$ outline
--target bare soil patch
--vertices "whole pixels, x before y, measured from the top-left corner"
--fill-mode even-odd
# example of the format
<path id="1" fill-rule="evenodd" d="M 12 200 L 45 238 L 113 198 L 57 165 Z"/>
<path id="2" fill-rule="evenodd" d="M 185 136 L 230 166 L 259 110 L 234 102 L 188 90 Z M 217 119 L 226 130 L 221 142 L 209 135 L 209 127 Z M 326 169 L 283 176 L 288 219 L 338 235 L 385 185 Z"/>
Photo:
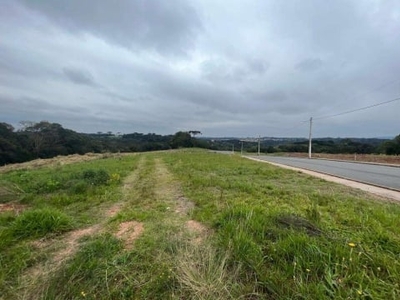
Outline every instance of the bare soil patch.
<path id="1" fill-rule="evenodd" d="M 74 255 L 77 251 L 79 247 L 79 240 L 84 237 L 96 234 L 101 230 L 101 226 L 98 224 L 95 225 L 87 228 L 77 230 L 70 232 L 67 236 L 63 241 L 65 248 L 60 251 L 54 256 L 53 260 L 57 265 L 57 266 L 67 259 Z"/>
<path id="2" fill-rule="evenodd" d="M 107 210 L 105 214 L 106 217 L 109 218 L 115 217 L 121 210 L 123 206 L 122 203 L 118 203 L 114 205 Z"/>
<path id="3" fill-rule="evenodd" d="M 186 222 L 186 227 L 189 231 L 199 233 L 203 233 L 207 231 L 207 228 L 202 224 L 194 220 L 190 220 Z"/>
<path id="4" fill-rule="evenodd" d="M 209 232 L 208 228 L 199 222 L 198 222 L 194 220 L 190 220 L 185 223 L 185 225 L 186 229 L 193 235 L 195 236 L 190 239 L 191 244 L 198 245 L 202 243 L 209 233 Z"/>
<path id="5" fill-rule="evenodd" d="M 119 225 L 119 227 L 118 232 L 114 235 L 118 238 L 124 240 L 125 244 L 125 249 L 129 250 L 130 249 L 131 249 L 133 245 L 135 240 L 141 235 L 144 230 L 144 228 L 143 223 L 134 221 L 127 221 L 129 222 L 124 222 Z"/>
<path id="6" fill-rule="evenodd" d="M 51 258 L 45 263 L 38 264 L 33 266 L 26 271 L 22 276 L 21 281 L 27 283 L 28 290 L 30 285 L 37 281 L 42 279 L 46 274 L 50 274 L 58 269 L 64 261 L 71 257 L 78 251 L 79 247 L 79 241 L 81 238 L 95 234 L 99 232 L 102 227 L 98 224 L 90 227 L 69 232 L 68 234 L 58 241 L 51 239 L 46 240 L 42 239 L 33 242 L 30 244 L 38 249 L 49 249 L 52 247 L 57 247 L 61 245 L 62 248 L 55 252 Z"/>
<path id="7" fill-rule="evenodd" d="M 0 203 L 0 213 L 5 212 L 12 212 L 16 214 L 18 214 L 20 213 L 28 207 L 25 205 L 9 203 L 3 203 L 5 204 Z"/>
<path id="8" fill-rule="evenodd" d="M 181 214 L 187 215 L 191 212 L 190 211 L 194 209 L 195 205 L 195 204 L 183 196 L 178 196 L 177 198 L 177 202 L 175 210 L 176 213 Z"/>

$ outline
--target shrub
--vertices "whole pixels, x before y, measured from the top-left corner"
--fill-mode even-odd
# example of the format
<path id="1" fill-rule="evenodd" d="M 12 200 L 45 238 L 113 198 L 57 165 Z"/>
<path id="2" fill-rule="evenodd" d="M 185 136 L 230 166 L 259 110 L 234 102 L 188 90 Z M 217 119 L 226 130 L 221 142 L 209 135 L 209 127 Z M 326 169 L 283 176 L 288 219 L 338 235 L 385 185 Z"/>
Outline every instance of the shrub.
<path id="1" fill-rule="evenodd" d="M 19 216 L 16 219 L 11 225 L 11 229 L 13 236 L 17 238 L 36 237 L 40 237 L 44 236 L 49 233 L 59 233 L 67 231 L 72 229 L 72 219 L 63 213 L 55 209 L 46 208 L 44 209 L 39 209 L 29 210 L 24 212 Z"/>
<path id="2" fill-rule="evenodd" d="M 84 180 L 72 180 L 68 182 L 68 184 L 70 193 L 76 195 L 80 195 L 85 194 L 88 188 L 88 182 Z"/>
<path id="3" fill-rule="evenodd" d="M 41 181 L 33 185 L 33 191 L 39 194 L 42 193 L 49 193 L 54 192 L 62 188 L 62 186 L 61 182 L 56 179 L 52 178 L 50 178 L 45 181 Z"/>
<path id="4" fill-rule="evenodd" d="M 88 169 L 90 170 L 85 170 L 83 173 L 83 179 L 92 185 L 103 185 L 107 183 L 109 181 L 110 177 L 108 173 L 104 169 L 96 170 Z"/>

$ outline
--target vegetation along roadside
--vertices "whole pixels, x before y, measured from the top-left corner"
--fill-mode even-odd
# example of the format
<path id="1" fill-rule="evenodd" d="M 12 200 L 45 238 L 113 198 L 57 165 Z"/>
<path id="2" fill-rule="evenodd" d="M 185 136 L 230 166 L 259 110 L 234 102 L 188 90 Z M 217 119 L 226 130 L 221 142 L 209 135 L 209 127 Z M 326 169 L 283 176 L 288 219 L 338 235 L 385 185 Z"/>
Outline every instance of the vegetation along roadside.
<path id="1" fill-rule="evenodd" d="M 250 161 L 235 155 L 229 156 L 193 149 L 119 156 L 64 165 L 53 164 L 33 169 L 12 170 L 1 174 L 0 185 L 0 298 L 5 299 L 400 299 L 400 275 L 399 204 L 379 201 L 369 194 L 292 171 Z"/>

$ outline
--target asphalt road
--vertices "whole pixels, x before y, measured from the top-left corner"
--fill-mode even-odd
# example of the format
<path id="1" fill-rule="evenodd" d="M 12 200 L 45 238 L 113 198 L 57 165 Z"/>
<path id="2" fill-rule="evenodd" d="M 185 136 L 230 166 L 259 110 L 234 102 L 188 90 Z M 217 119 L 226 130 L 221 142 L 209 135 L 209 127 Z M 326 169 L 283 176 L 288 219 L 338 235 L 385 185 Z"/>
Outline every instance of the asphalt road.
<path id="1" fill-rule="evenodd" d="M 251 156 L 254 158 L 294 167 L 301 168 L 324 173 L 348 179 L 393 189 L 400 191 L 400 167 L 393 167 L 387 166 L 347 162 L 313 159 L 266 156 Z"/>

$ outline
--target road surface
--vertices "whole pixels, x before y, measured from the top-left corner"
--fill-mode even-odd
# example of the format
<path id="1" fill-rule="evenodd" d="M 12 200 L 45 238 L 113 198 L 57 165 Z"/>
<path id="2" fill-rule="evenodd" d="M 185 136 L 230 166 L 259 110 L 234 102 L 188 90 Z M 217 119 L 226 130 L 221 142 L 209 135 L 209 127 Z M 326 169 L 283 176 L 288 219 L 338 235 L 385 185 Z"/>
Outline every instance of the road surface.
<path id="1" fill-rule="evenodd" d="M 325 160 L 284 157 L 262 156 L 251 156 L 251 157 L 275 163 L 324 173 L 352 180 L 388 188 L 400 191 L 400 167 L 394 167 L 378 165 L 358 163 Z"/>

